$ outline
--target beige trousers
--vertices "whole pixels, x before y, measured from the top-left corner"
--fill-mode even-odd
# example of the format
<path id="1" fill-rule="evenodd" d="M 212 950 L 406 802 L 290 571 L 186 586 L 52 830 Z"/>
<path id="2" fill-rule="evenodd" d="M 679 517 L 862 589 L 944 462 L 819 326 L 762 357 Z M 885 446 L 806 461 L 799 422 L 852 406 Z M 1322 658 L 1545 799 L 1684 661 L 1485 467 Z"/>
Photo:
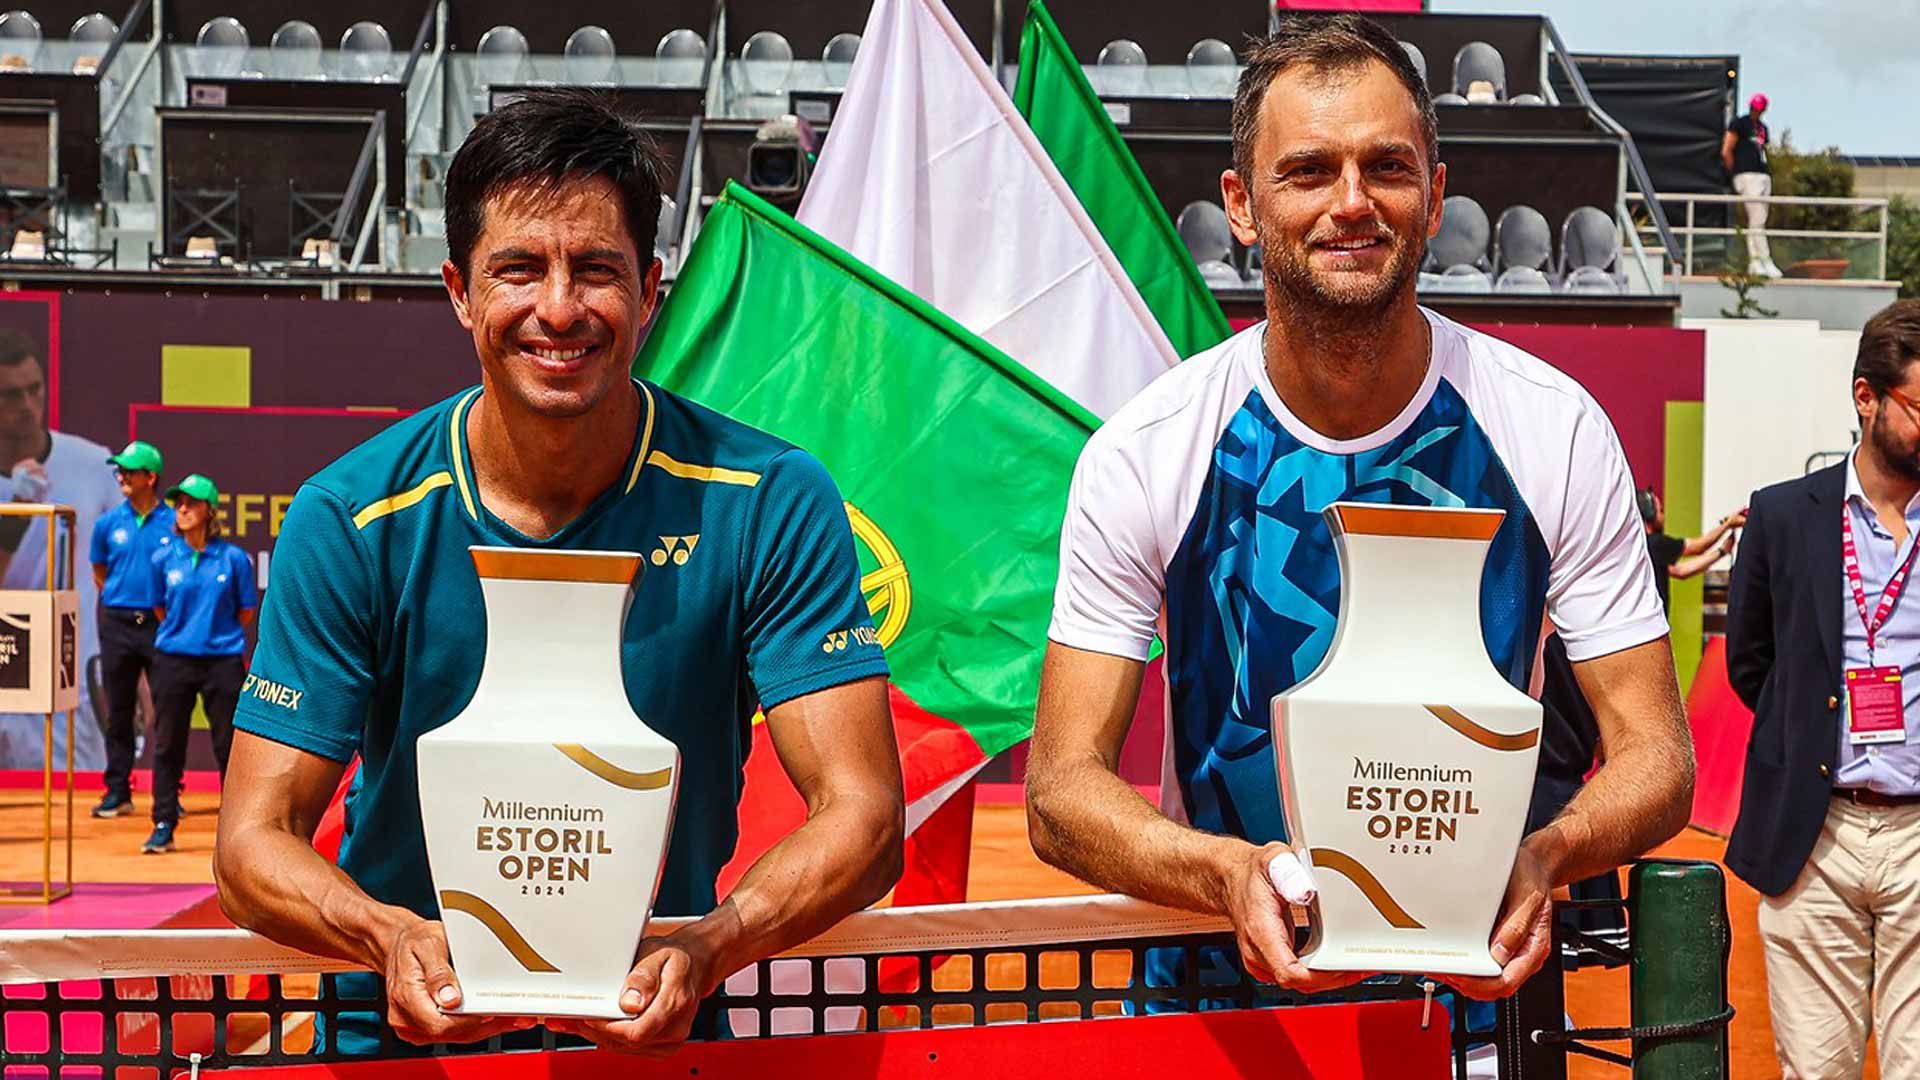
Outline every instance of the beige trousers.
<path id="1" fill-rule="evenodd" d="M 1764 231 L 1769 217 L 1769 204 L 1759 201 L 1748 201 L 1741 204 L 1745 215 L 1746 239 L 1750 263 L 1770 262 L 1770 245 Z M 1735 194 L 1766 197 L 1773 193 L 1770 173 L 1738 173 L 1732 178 Z"/>
<path id="2" fill-rule="evenodd" d="M 1865 807 L 1834 798 L 1811 856 L 1789 890 L 1779 897 L 1762 897 L 1757 917 L 1765 949 L 1772 1028 L 1784 1080 L 1856 1080 L 1861 1076 L 1868 1033 L 1877 1034 L 1881 1077 L 1889 1079 L 1920 1077 L 1920 804 L 1889 808 Z"/>

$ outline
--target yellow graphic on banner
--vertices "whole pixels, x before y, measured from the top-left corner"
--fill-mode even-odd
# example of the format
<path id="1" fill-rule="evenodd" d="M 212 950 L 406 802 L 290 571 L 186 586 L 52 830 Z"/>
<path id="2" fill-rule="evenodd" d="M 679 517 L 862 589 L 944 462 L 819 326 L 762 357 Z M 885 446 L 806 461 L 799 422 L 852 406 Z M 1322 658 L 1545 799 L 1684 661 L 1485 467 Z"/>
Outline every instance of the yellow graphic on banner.
<path id="1" fill-rule="evenodd" d="M 911 611 L 911 592 L 908 571 L 900 552 L 883 530 L 867 515 L 850 502 L 845 505 L 863 568 L 871 564 L 874 568 L 863 572 L 861 586 L 877 629 L 869 632 L 865 628 L 831 632 L 823 643 L 823 651 L 829 653 L 844 650 L 852 640 L 889 647 L 903 632 Z M 756 711 L 752 722 L 757 725 L 765 721 L 764 713 Z M 875 640 L 867 641 L 866 633 L 873 633 Z"/>
<path id="2" fill-rule="evenodd" d="M 251 348 L 246 346 L 207 346 L 167 344 L 161 348 L 161 402 L 170 406 L 198 406 L 251 407 Z"/>
<path id="3" fill-rule="evenodd" d="M 876 566 L 862 575 L 861 587 L 876 625 L 879 641 L 883 649 L 895 642 L 903 631 L 911 611 L 911 592 L 908 570 L 898 550 L 881 528 L 867 514 L 848 502 L 846 508 L 854 535 Z"/>

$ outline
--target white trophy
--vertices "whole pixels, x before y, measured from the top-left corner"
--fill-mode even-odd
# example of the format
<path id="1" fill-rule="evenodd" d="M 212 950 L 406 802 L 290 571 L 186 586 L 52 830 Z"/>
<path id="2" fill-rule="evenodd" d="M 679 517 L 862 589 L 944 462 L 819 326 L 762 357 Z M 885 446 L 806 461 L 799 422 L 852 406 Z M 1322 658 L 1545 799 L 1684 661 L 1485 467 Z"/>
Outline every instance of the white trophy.
<path id="1" fill-rule="evenodd" d="M 1324 511 L 1340 555 L 1341 601 L 1334 641 L 1315 673 L 1271 702 L 1274 740 L 1289 835 L 1311 864 L 1319 895 L 1309 909 L 1312 932 L 1300 959 L 1313 970 L 1412 972 L 1482 976 L 1499 974 L 1489 941 L 1521 839 L 1532 790 L 1542 716 L 1540 704 L 1513 686 L 1492 666 L 1480 626 L 1480 579 L 1488 550 L 1505 514 L 1500 511 L 1335 503 Z"/>
<path id="2" fill-rule="evenodd" d="M 622 630 L 641 563 L 639 554 L 473 547 L 487 618 L 485 662 L 472 702 L 456 718 L 417 740 L 419 787 L 430 869 L 462 995 L 461 1014 L 620 1018 L 618 998 L 646 926 L 663 869 L 679 782 L 679 749 L 636 717 L 625 693 L 621 662 Z"/>

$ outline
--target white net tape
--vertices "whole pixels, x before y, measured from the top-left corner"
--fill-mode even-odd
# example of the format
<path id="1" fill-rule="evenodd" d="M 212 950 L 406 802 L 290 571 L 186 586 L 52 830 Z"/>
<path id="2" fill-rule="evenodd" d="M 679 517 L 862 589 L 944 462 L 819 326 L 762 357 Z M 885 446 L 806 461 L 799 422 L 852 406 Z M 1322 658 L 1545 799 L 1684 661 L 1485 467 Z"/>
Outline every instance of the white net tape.
<path id="1" fill-rule="evenodd" d="M 781 955 L 794 958 L 921 952 L 1108 941 L 1228 931 L 1231 925 L 1221 917 L 1174 910 L 1116 894 L 1093 896 L 881 909 L 856 913 L 816 938 Z M 294 974 L 355 970 L 355 964 L 305 954 L 244 930 L 31 930 L 0 933 L 0 985 L 193 974 Z M 691 920 L 662 918 L 650 922 L 649 934 L 667 933 Z"/>

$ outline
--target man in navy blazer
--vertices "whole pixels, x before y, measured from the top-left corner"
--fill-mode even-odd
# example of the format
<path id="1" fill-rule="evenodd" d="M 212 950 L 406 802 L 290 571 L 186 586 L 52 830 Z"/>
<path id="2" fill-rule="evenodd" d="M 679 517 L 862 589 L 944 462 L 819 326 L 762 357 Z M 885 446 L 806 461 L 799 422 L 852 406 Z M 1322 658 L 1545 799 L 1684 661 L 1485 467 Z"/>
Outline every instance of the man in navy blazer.
<path id="1" fill-rule="evenodd" d="M 1920 300 L 1896 302 L 1867 323 L 1858 350 L 1851 393 L 1861 424 L 1861 442 L 1843 463 L 1754 493 L 1728 599 L 1727 661 L 1732 688 L 1755 711 L 1740 811 L 1727 851 L 1727 866 L 1763 894 L 1758 919 L 1765 945 L 1775 1045 L 1787 1078 L 1859 1078 L 1868 1034 L 1877 1033 L 1882 1077 L 1920 1077 L 1920 596 L 1904 596 L 1920 522 Z"/>

